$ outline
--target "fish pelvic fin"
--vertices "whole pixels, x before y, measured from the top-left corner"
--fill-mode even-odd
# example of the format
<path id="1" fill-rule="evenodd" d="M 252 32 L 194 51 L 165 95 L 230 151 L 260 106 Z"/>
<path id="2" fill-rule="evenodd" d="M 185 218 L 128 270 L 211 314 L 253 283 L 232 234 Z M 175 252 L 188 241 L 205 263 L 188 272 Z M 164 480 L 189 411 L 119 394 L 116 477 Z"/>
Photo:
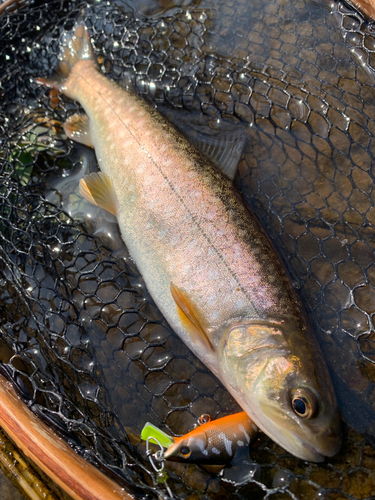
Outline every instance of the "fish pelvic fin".
<path id="1" fill-rule="evenodd" d="M 80 180 L 80 194 L 89 202 L 109 212 L 117 217 L 117 208 L 116 197 L 111 180 L 104 172 L 99 172 L 86 175 Z"/>
<path id="2" fill-rule="evenodd" d="M 93 148 L 93 142 L 91 136 L 90 128 L 89 123 L 89 119 L 87 115 L 75 113 L 67 119 L 64 125 L 64 130 L 67 136 L 71 139 L 85 145 Z"/>
<path id="3" fill-rule="evenodd" d="M 66 36 L 63 42 L 59 58 L 60 62 L 55 75 L 51 78 L 36 78 L 37 82 L 51 88 L 56 89 L 65 93 L 67 80 L 73 68 L 79 61 L 86 60 L 92 61 L 92 62 L 96 67 L 96 61 L 89 34 L 85 24 L 78 24 L 72 34 Z"/>
<path id="4" fill-rule="evenodd" d="M 193 343 L 200 343 L 207 351 L 207 349 L 212 352 L 214 349 L 203 328 L 196 314 L 194 306 L 186 294 L 171 282 L 170 285 L 170 290 L 177 307 L 180 319 L 191 339 Z"/>

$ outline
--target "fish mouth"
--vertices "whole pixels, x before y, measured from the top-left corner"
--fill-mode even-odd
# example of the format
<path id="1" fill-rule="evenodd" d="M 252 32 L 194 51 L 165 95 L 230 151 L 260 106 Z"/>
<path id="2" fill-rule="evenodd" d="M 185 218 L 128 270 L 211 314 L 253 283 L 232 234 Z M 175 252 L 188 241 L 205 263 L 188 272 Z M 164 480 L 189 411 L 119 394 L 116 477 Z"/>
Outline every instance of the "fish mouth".
<path id="1" fill-rule="evenodd" d="M 268 419 L 258 426 L 279 445 L 300 459 L 315 462 L 320 462 L 324 461 L 326 457 L 332 457 L 338 452 L 341 446 L 341 436 L 339 420 L 335 418 L 326 430 L 320 432 L 312 427 L 309 432 L 304 431 L 301 427 L 291 415 L 268 403 L 260 403 L 260 408 L 262 412 Z M 286 428 L 291 422 L 290 429 Z"/>

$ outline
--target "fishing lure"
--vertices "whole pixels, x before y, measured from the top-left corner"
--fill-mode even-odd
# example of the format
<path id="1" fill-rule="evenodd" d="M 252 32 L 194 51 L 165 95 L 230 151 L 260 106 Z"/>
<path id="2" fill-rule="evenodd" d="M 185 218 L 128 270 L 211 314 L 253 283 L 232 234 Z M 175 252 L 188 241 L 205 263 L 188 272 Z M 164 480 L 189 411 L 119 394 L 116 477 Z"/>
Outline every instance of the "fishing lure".
<path id="1" fill-rule="evenodd" d="M 241 412 L 211 421 L 210 419 L 198 426 L 188 433 L 180 437 L 172 437 L 162 431 L 150 423 L 146 423 L 141 434 L 141 438 L 145 440 L 154 438 L 167 449 L 164 453 L 164 458 L 168 460 L 191 463 L 212 464 L 224 464 L 232 460 L 239 448 L 248 447 L 252 439 L 259 430 L 245 412 Z"/>
<path id="2" fill-rule="evenodd" d="M 85 145 L 94 147 L 100 170 L 80 179 L 80 193 L 90 202 L 105 209 L 116 216 L 122 236 L 130 255 L 136 264 L 152 297 L 171 327 L 199 358 L 219 379 L 255 423 L 277 443 L 299 458 L 318 462 L 338 452 L 341 442 L 340 423 L 332 384 L 318 345 L 314 343 L 306 318 L 291 281 L 258 223 L 239 198 L 232 183 L 238 164 L 225 164 L 221 172 L 209 159 L 193 146 L 161 115 L 144 101 L 113 82 L 99 72 L 87 29 L 81 23 L 65 41 L 57 74 L 52 79 L 38 78 L 38 82 L 63 92 L 66 97 L 79 101 L 87 114 L 74 114 L 64 123 L 64 130 L 68 137 Z"/>

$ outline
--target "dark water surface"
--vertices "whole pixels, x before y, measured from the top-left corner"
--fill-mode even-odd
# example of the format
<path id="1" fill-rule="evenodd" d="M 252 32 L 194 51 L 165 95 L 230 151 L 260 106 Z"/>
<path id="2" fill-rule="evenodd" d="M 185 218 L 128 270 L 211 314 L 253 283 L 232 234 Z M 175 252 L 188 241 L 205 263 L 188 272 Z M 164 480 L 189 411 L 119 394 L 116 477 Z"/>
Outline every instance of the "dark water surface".
<path id="1" fill-rule="evenodd" d="M 77 194 L 78 179 L 85 173 L 96 169 L 94 153 L 65 139 L 58 127 L 78 106 L 39 87 L 31 78 L 52 73 L 61 37 L 81 16 L 89 28 L 103 72 L 152 101 L 204 150 L 213 138 L 245 136 L 246 143 L 236 181 L 284 260 L 307 309 L 332 376 L 344 424 L 344 443 L 339 455 L 317 466 L 294 458 L 263 435 L 253 447 L 251 466 L 247 461 L 215 472 L 195 465 L 167 464 L 169 486 L 178 498 L 231 498 L 366 499 L 375 493 L 375 352 L 373 320 L 375 301 L 373 159 L 375 126 L 375 27 L 344 3 L 332 1 L 277 0 L 267 1 L 118 1 L 108 2 L 38 2 L 0 19 L 0 156 L 2 160 L 0 183 L 0 326 L 2 337 L 0 359 L 22 396 L 37 414 L 65 437 L 76 450 L 111 475 L 153 499 L 155 478 L 138 435 L 147 420 L 175 435 L 189 431 L 203 412 L 215 417 L 238 411 L 238 406 L 222 386 L 173 333 L 150 298 L 119 237 L 116 224 L 101 211 L 86 206 Z"/>

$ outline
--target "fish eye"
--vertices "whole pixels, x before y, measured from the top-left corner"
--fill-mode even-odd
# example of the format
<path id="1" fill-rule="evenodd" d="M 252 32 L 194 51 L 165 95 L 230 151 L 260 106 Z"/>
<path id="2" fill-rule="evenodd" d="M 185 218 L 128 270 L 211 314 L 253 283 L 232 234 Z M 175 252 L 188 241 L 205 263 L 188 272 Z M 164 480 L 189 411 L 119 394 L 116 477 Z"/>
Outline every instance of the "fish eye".
<path id="1" fill-rule="evenodd" d="M 318 403 L 315 394 L 307 389 L 297 389 L 292 396 L 292 400 L 291 404 L 294 411 L 299 417 L 307 419 L 313 418 L 317 414 L 318 408 Z"/>
<path id="2" fill-rule="evenodd" d="M 188 446 L 184 446 L 180 449 L 180 453 L 184 458 L 188 458 L 190 456 L 191 452 L 190 448 Z"/>

